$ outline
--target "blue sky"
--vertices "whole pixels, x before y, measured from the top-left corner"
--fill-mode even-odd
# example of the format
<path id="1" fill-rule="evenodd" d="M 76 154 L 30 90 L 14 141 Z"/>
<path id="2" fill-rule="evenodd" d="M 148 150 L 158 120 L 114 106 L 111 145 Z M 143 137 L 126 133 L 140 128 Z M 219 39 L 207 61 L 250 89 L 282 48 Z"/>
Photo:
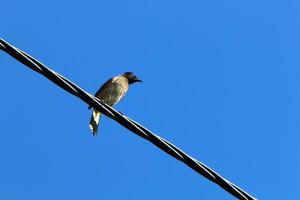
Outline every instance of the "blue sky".
<path id="1" fill-rule="evenodd" d="M 300 95 L 299 42 L 299 1 L 268 0 L 239 1 L 235 0 L 191 1 L 156 0 L 148 1 L 99 1 L 95 0 L 79 1 L 12 1 L 4 0 L 1 4 L 1 37 L 20 48 L 79 85 L 90 93 L 94 93 L 109 77 L 128 71 L 134 71 L 144 82 L 132 86 L 126 96 L 115 108 L 119 110 L 214 169 L 226 178 L 260 199 L 296 199 L 300 185 L 299 106 Z M 75 200 L 90 199 L 234 199 L 228 193 L 144 140 L 138 137 L 108 118 L 102 117 L 98 138 L 94 138 L 89 131 L 88 122 L 91 114 L 86 105 L 36 73 L 25 67 L 4 53 L 0 53 L 1 72 L 0 87 L 2 93 L 0 119 L 0 199 L 12 200 L 23 199 L 71 199 Z"/>

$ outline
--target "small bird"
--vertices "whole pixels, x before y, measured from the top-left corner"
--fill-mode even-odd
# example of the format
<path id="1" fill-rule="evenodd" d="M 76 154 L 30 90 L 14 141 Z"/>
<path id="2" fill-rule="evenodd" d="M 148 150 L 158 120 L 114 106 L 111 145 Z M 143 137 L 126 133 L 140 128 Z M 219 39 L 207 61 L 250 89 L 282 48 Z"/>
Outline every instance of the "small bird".
<path id="1" fill-rule="evenodd" d="M 124 72 L 126 73 L 113 77 L 105 82 L 95 94 L 95 97 L 102 101 L 110 106 L 112 106 L 119 102 L 124 96 L 128 89 L 129 85 L 134 83 L 137 82 L 142 82 L 134 73 L 130 72 Z M 94 109 L 93 110 L 92 115 L 89 123 L 89 127 L 94 136 L 98 135 L 97 134 L 98 127 L 101 114 L 100 112 Z M 89 106 L 90 110 L 91 106 Z"/>

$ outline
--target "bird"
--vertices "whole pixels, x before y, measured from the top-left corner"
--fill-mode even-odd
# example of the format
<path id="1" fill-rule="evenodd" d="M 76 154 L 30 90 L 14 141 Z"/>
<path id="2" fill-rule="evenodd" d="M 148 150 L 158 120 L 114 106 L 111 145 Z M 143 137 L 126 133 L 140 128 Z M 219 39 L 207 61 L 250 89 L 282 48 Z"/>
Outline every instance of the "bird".
<path id="1" fill-rule="evenodd" d="M 109 105 L 109 106 L 113 106 L 121 100 L 124 96 L 128 90 L 129 86 L 130 85 L 137 82 L 143 82 L 132 72 L 125 72 L 125 73 L 113 77 L 106 81 L 98 90 L 95 94 L 94 96 L 100 100 L 101 101 Z M 99 122 L 101 114 L 99 111 L 93 108 L 92 115 L 90 119 L 89 126 L 90 130 L 95 137 L 97 134 Z M 89 106 L 89 110 L 93 107 Z"/>

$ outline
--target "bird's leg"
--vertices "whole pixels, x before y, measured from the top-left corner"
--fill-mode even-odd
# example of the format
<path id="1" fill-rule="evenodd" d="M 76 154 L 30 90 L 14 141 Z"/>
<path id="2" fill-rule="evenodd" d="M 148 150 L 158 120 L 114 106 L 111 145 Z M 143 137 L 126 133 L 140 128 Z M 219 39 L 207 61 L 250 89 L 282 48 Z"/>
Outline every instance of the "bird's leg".
<path id="1" fill-rule="evenodd" d="M 99 102 L 103 104 L 105 104 L 105 102 L 103 100 L 99 99 Z"/>

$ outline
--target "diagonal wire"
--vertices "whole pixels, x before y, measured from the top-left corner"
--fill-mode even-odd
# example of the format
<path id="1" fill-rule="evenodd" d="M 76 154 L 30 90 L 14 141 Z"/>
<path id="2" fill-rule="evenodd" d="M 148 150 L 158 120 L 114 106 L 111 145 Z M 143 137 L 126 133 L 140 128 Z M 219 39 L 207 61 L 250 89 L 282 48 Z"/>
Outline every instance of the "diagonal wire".
<path id="1" fill-rule="evenodd" d="M 167 153 L 185 164 L 206 178 L 215 183 L 228 192 L 232 195 L 239 199 L 246 200 L 252 200 L 256 199 L 240 188 L 224 178 L 214 171 L 199 161 L 192 157 L 188 155 L 177 147 L 168 141 L 153 133 L 149 130 L 144 127 L 101 101 L 85 91 L 75 84 L 61 75 L 47 67 L 26 53 L 8 43 L 4 40 L 0 38 L 0 49 L 4 51 L 20 62 L 35 71 L 41 74 L 54 83 L 68 92 L 79 98 L 108 117 L 113 119 L 126 128 L 141 137 L 147 140 Z"/>

